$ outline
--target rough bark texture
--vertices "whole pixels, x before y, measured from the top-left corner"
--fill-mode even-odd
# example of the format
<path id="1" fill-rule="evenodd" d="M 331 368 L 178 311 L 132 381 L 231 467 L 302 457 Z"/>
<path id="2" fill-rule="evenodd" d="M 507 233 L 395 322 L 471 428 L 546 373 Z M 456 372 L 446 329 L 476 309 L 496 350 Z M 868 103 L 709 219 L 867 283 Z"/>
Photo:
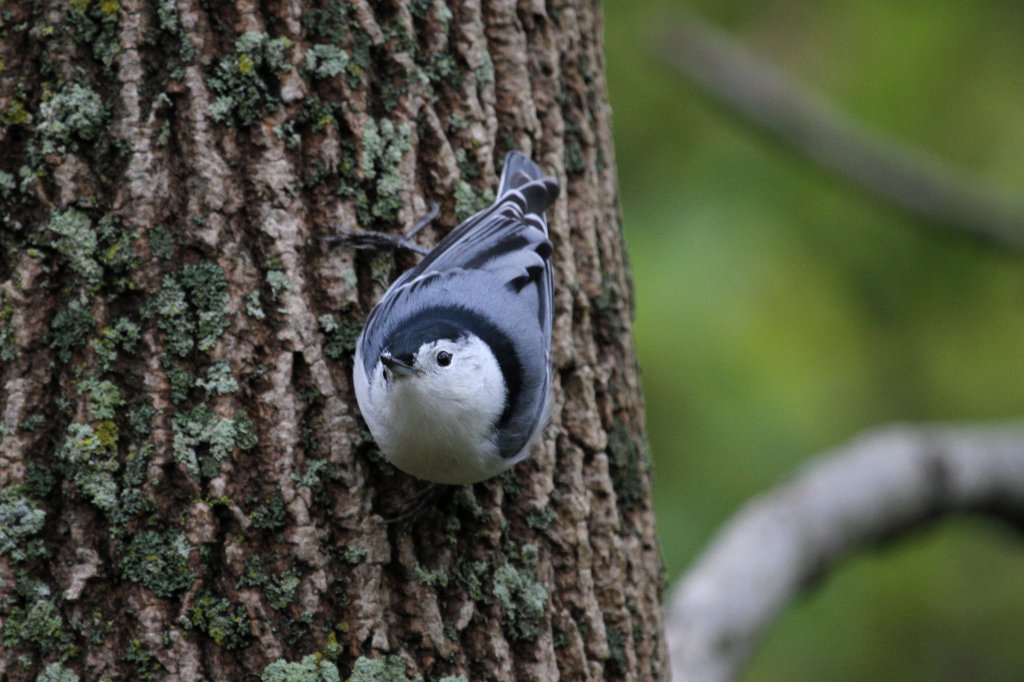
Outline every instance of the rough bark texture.
<path id="1" fill-rule="evenodd" d="M 642 406 L 630 333 L 630 292 L 619 222 L 597 2 L 399 0 L 326 2 L 213 3 L 201 0 L 6 2 L 0 9 L 0 436 L 0 679 L 99 679 L 331 679 L 332 673 L 488 679 L 652 679 L 665 675 L 660 603 L 662 581 L 650 507 Z M 439 202 L 442 216 L 420 239 L 428 244 L 489 200 L 501 158 L 511 148 L 523 149 L 562 182 L 563 193 L 551 214 L 557 278 L 555 340 L 556 396 L 551 423 L 534 456 L 500 479 L 460 490 L 411 529 L 384 525 L 381 516 L 420 485 L 381 461 L 356 411 L 350 377 L 354 337 L 371 306 L 408 256 L 325 247 L 333 225 L 397 231 Z"/>

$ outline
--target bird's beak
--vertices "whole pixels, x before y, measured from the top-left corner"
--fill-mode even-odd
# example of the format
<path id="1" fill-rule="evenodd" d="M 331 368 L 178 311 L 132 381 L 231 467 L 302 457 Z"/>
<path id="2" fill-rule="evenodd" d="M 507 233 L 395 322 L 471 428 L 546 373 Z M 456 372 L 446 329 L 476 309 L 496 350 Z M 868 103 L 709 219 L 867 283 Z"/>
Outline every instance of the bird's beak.
<path id="1" fill-rule="evenodd" d="M 418 369 L 414 367 L 411 363 L 404 361 L 392 356 L 390 352 L 383 352 L 380 356 L 381 363 L 397 377 L 405 377 L 414 375 L 420 373 Z"/>

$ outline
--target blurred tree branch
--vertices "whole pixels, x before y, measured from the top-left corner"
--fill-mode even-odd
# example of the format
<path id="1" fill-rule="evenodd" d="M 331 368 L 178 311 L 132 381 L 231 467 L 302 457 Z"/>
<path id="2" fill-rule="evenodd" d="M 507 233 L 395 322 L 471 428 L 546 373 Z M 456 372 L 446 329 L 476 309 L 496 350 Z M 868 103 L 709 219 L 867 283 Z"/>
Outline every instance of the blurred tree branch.
<path id="1" fill-rule="evenodd" d="M 668 65 L 744 119 L 760 127 L 821 166 L 887 200 L 944 225 L 1006 246 L 1024 247 L 1024 203 L 954 167 L 900 141 L 858 124 L 817 94 L 747 50 L 703 20 L 683 13 L 661 41 L 661 56 Z"/>
<path id="2" fill-rule="evenodd" d="M 843 448 L 820 456 L 791 481 L 753 500 L 731 520 L 675 588 L 668 609 L 666 632 L 674 681 L 693 680 L 712 682 L 734 679 L 771 622 L 799 591 L 834 567 L 845 556 L 864 547 L 898 537 L 940 517 L 958 513 L 990 514 L 1024 530 L 1024 424 L 999 426 L 892 426 L 870 432 Z"/>

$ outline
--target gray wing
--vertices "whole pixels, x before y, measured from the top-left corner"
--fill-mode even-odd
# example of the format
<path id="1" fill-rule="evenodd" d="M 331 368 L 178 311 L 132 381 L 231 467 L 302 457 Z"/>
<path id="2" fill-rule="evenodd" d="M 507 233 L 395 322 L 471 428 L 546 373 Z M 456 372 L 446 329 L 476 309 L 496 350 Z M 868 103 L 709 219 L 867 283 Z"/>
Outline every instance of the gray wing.
<path id="1" fill-rule="evenodd" d="M 469 218 L 442 239 L 419 264 L 402 275 L 388 290 L 368 319 L 364 334 L 370 348 L 379 348 L 388 332 L 387 328 L 398 322 L 392 312 L 414 292 L 436 280 L 439 275 L 454 270 L 485 270 L 497 276 L 510 289 L 516 292 L 522 304 L 534 310 L 549 352 L 553 301 L 553 278 L 550 258 L 552 251 L 544 212 L 558 198 L 559 186 L 554 178 L 544 176 L 537 165 L 519 152 L 511 152 L 506 159 L 497 198 L 491 206 Z M 377 356 L 369 355 L 362 358 L 368 375 Z"/>
<path id="2" fill-rule="evenodd" d="M 487 209 L 469 218 L 442 239 L 420 263 L 396 282 L 398 286 L 427 273 L 457 268 L 499 271 L 508 269 L 522 286 L 523 273 L 537 278 L 544 277 L 551 284 L 550 260 L 551 248 L 544 211 L 555 202 L 560 188 L 554 178 L 544 176 L 537 165 L 519 152 L 511 152 L 506 158 L 495 202 Z M 551 287 L 541 299 L 550 300 Z M 544 268 L 548 270 L 545 276 L 537 271 Z M 549 311 L 538 311 L 543 319 Z"/>

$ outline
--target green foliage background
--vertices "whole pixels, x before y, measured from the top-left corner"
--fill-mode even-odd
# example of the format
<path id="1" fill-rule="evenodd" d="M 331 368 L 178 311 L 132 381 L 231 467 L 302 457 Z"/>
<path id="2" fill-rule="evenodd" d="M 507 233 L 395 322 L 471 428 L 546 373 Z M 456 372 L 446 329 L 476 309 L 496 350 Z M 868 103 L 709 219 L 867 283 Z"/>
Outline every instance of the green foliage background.
<path id="1" fill-rule="evenodd" d="M 657 60 L 655 37 L 679 6 L 668 0 L 606 0 L 605 7 L 608 70 L 625 225 L 638 297 L 636 331 L 647 401 L 656 480 L 655 503 L 670 581 L 679 576 L 720 525 L 748 499 L 791 475 L 808 457 L 844 442 L 861 430 L 881 423 L 1017 419 L 1024 413 L 1024 255 L 976 243 L 873 199 L 820 171 L 730 115 Z M 820 3 L 803 0 L 706 0 L 687 4 L 746 46 L 817 90 L 859 121 L 919 146 L 993 183 L 1012 189 L 1024 186 L 1024 4 L 994 0 L 852 1 Z M 1020 536 L 986 519 L 961 519 L 943 523 L 900 543 L 860 554 L 785 613 L 744 677 L 748 680 L 1024 680 L 1024 548 Z"/>

